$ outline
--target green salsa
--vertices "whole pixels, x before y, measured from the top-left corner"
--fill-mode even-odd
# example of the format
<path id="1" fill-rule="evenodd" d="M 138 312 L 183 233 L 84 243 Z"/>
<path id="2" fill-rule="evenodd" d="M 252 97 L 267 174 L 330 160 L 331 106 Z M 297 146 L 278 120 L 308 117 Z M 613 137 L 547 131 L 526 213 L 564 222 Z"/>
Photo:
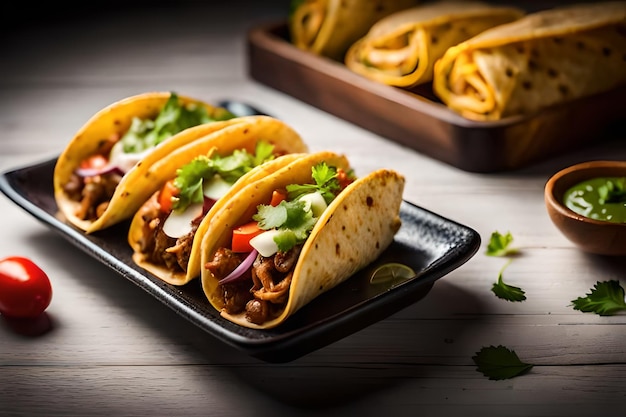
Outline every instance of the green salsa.
<path id="1" fill-rule="evenodd" d="M 584 216 L 592 219 L 617 223 L 626 223 L 626 177 L 597 177 L 579 183 L 567 190 L 564 195 L 564 204 L 573 211 Z"/>

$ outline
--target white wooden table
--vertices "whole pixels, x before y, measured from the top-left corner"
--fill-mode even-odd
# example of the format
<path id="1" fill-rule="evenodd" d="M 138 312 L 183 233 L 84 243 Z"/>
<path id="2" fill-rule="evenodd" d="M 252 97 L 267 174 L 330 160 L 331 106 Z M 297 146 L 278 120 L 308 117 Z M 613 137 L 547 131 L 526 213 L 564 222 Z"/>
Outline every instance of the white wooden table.
<path id="1" fill-rule="evenodd" d="M 176 415 L 267 416 L 315 415 L 508 416 L 561 416 L 624 415 L 626 396 L 626 313 L 605 317 L 573 310 L 570 301 L 588 292 L 597 281 L 616 279 L 626 286 L 625 259 L 585 255 L 560 235 L 547 216 L 543 200 L 543 187 L 549 175 L 572 163 L 592 159 L 626 157 L 626 146 L 617 142 L 599 144 L 513 172 L 483 175 L 465 172 L 407 149 L 251 80 L 246 74 L 245 33 L 253 25 L 285 17 L 287 2 L 246 2 L 244 7 L 188 5 L 92 15 L 81 18 L 30 23 L 4 34 L 1 45 L 0 92 L 1 170 L 5 170 L 57 156 L 78 128 L 98 109 L 121 98 L 150 90 L 171 90 L 213 101 L 228 97 L 253 103 L 297 128 L 313 150 L 329 149 L 347 154 L 358 173 L 391 166 L 406 175 L 405 200 L 475 229 L 483 239 L 482 247 L 470 261 L 438 281 L 425 299 L 356 333 L 286 364 L 269 364 L 242 353 L 206 334 L 138 287 L 80 251 L 3 196 L 0 200 L 0 257 L 19 255 L 33 259 L 49 274 L 55 292 L 48 313 L 54 328 L 39 337 L 21 336 L 0 320 L 0 416 L 172 416 Z M 505 271 L 505 280 L 526 290 L 527 301 L 513 304 L 496 298 L 490 289 L 505 261 L 485 255 L 485 247 L 492 231 L 511 232 L 522 253 Z M 502 381 L 489 380 L 476 369 L 471 357 L 484 346 L 505 345 L 534 367 L 525 375 Z"/>

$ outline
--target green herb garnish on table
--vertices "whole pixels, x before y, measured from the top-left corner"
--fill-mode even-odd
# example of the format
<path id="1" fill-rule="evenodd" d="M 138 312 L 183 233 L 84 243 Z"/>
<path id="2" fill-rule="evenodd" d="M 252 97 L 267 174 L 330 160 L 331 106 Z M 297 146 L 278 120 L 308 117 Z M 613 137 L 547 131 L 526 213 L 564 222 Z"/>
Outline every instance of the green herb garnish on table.
<path id="1" fill-rule="evenodd" d="M 513 237 L 511 233 L 502 234 L 498 231 L 494 231 L 491 235 L 486 251 L 486 255 L 491 256 L 497 257 L 501 257 L 513 255 L 518 253 L 518 249 L 511 247 L 513 241 Z"/>
<path id="2" fill-rule="evenodd" d="M 584 297 L 580 297 L 572 301 L 573 309 L 585 312 L 591 312 L 603 316 L 612 315 L 620 311 L 626 310 L 625 291 L 617 280 L 611 280 L 609 281 L 597 282 L 592 290 Z"/>
<path id="3" fill-rule="evenodd" d="M 491 235 L 486 252 L 487 256 L 502 257 L 516 255 L 519 253 L 519 249 L 511 247 L 513 241 L 513 237 L 511 233 L 502 234 L 495 230 Z M 509 259 L 507 263 L 502 267 L 499 273 L 497 282 L 494 283 L 491 289 L 492 291 L 498 298 L 513 302 L 520 302 L 526 300 L 525 291 L 518 287 L 506 284 L 503 279 L 504 270 L 509 266 L 513 259 Z"/>
<path id="4" fill-rule="evenodd" d="M 484 347 L 472 357 L 474 363 L 479 367 L 476 369 L 491 380 L 500 380 L 509 379 L 523 374 L 529 371 L 534 365 L 522 362 L 514 351 L 500 345 L 496 347 L 494 346 Z"/>
<path id="5" fill-rule="evenodd" d="M 510 259 L 502 268 L 500 271 L 497 282 L 492 285 L 492 291 L 498 298 L 513 302 L 520 302 L 526 300 L 525 291 L 518 287 L 506 284 L 503 279 L 503 273 L 505 268 L 511 263 Z"/>

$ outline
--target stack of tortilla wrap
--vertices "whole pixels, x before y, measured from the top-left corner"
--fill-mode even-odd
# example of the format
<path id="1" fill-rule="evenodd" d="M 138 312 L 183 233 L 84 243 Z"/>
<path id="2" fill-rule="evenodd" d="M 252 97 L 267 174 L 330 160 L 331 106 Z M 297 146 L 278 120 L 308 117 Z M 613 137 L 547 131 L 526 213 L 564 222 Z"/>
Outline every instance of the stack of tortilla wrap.
<path id="1" fill-rule="evenodd" d="M 471 1 L 439 1 L 422 4 L 409 9 L 396 12 L 378 21 L 365 36 L 354 43 L 346 53 L 345 64 L 349 69 L 370 79 L 389 85 L 408 88 L 432 81 L 434 64 L 449 48 L 480 33 L 489 28 L 516 20 L 525 14 L 521 9 L 503 6 L 494 6 L 487 3 Z"/>
<path id="2" fill-rule="evenodd" d="M 365 34 L 376 21 L 394 12 L 413 6 L 420 2 L 417 0 L 293 0 L 289 20 L 289 30 L 292 43 L 297 47 L 315 54 L 343 62 L 344 54 L 350 45 Z"/>
<path id="3" fill-rule="evenodd" d="M 128 241 L 133 251 L 133 261 L 139 266 L 171 285 L 183 285 L 200 276 L 200 244 L 213 216 L 241 188 L 264 178 L 305 154 L 309 150 L 299 134 L 284 122 L 268 116 L 247 116 L 239 118 L 238 124 L 220 130 L 183 146 L 159 161 L 154 172 L 160 178 L 157 182 L 163 186 L 153 192 L 149 198 L 141 201 L 141 205 L 132 218 L 128 234 Z M 160 203 L 160 193 L 168 180 L 177 180 L 199 196 L 199 202 L 189 202 L 172 210 L 163 208 Z M 271 151 L 267 152 L 269 158 L 257 160 L 259 144 L 271 147 Z M 166 224 L 179 224 L 169 231 Z M 174 200 L 182 200 L 181 195 L 173 195 Z"/>
<path id="4" fill-rule="evenodd" d="M 393 170 L 381 169 L 359 178 L 347 173 L 353 172 L 345 156 L 326 151 L 309 154 L 294 161 L 263 180 L 251 183 L 242 188 L 215 214 L 204 236 L 201 249 L 201 283 L 208 299 L 224 318 L 245 327 L 267 329 L 280 325 L 302 307 L 323 293 L 336 286 L 373 261 L 390 245 L 401 224 L 399 214 L 405 180 L 403 176 Z M 307 188 L 319 181 L 319 170 L 326 174 L 336 172 L 341 184 L 336 195 L 323 210 L 316 213 L 315 192 L 307 193 L 292 198 L 290 193 Z M 267 229 L 258 236 L 257 252 L 237 253 L 232 247 L 234 229 L 256 220 Z M 269 222 L 285 224 L 309 222 L 310 232 L 300 244 L 280 248 L 290 239 L 281 239 L 282 226 L 269 226 Z M 294 205 L 299 204 L 314 214 L 294 216 L 298 221 L 290 220 Z M 287 190 L 289 197 L 278 205 L 272 204 L 274 193 Z M 266 254 L 268 235 L 279 248 Z M 260 213 L 265 213 L 264 220 L 259 218 Z"/>
<path id="5" fill-rule="evenodd" d="M 79 130 L 60 155 L 56 163 L 53 178 L 55 199 L 60 212 L 68 222 L 88 233 L 96 232 L 131 217 L 147 197 L 161 185 L 156 181 L 166 174 L 152 166 L 181 146 L 216 131 L 241 122 L 225 109 L 212 106 L 199 100 L 169 92 L 150 92 L 126 98 L 110 105 L 93 115 Z M 100 160 L 102 165 L 95 165 L 94 160 Z"/>
<path id="6" fill-rule="evenodd" d="M 448 50 L 435 67 L 433 86 L 435 94 L 451 109 L 468 118 L 476 120 L 498 120 L 509 116 L 531 114 L 551 106 L 610 90 L 626 83 L 626 2 L 621 1 L 570 5 L 532 13 L 519 20 L 490 29 Z"/>

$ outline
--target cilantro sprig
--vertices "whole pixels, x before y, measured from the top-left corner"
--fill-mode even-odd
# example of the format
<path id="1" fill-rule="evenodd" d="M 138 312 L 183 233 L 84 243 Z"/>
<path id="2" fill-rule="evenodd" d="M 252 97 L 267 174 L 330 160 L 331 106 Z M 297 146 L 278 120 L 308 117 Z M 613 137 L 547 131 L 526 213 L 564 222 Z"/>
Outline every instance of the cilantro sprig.
<path id="1" fill-rule="evenodd" d="M 491 234 L 489 242 L 485 253 L 489 256 L 500 257 L 509 257 L 519 254 L 519 249 L 511 246 L 514 239 L 510 231 L 505 234 L 496 231 Z M 525 291 L 519 287 L 510 285 L 503 281 L 504 270 L 513 262 L 511 257 L 499 271 L 498 279 L 492 286 L 491 290 L 498 298 L 513 302 L 520 302 L 526 300 Z"/>
<path id="2" fill-rule="evenodd" d="M 203 187 L 203 182 L 217 175 L 228 183 L 232 184 L 255 167 L 274 158 L 274 146 L 264 141 L 257 141 L 255 153 L 251 154 L 244 149 L 237 149 L 232 154 L 225 156 L 214 154 L 210 156 L 202 155 L 197 157 L 177 170 L 177 175 L 174 181 L 175 187 L 179 190 L 179 194 L 174 198 L 173 205 L 174 210 L 182 210 L 194 203 L 200 203 L 204 200 Z"/>
<path id="3" fill-rule="evenodd" d="M 501 269 L 498 276 L 498 280 L 492 286 L 491 290 L 498 298 L 513 302 L 520 302 L 526 300 L 526 296 L 524 290 L 518 287 L 510 285 L 505 283 L 503 279 L 503 272 L 513 260 L 509 260 Z"/>
<path id="4" fill-rule="evenodd" d="M 595 313 L 601 316 L 606 316 L 616 314 L 617 312 L 626 310 L 625 291 L 617 280 L 608 280 L 610 281 L 597 282 L 591 290 L 585 297 L 580 297 L 571 301 L 574 309 L 578 311 Z"/>
<path id="5" fill-rule="evenodd" d="M 235 115 L 225 110 L 216 116 L 209 115 L 206 106 L 199 104 L 193 104 L 183 105 L 176 93 L 172 92 L 168 100 L 155 119 L 141 119 L 137 117 L 132 119 L 130 128 L 121 139 L 122 146 L 125 153 L 139 153 L 156 146 L 163 141 L 187 128 L 194 126 L 219 120 L 227 120 L 235 117 Z"/>
<path id="6" fill-rule="evenodd" d="M 312 211 L 306 209 L 306 205 L 304 201 L 299 200 L 291 201 L 284 200 L 276 206 L 266 205 L 259 205 L 257 214 L 252 217 L 259 222 L 259 227 L 264 230 L 277 229 L 281 232 L 274 238 L 279 250 L 284 252 L 305 241 L 313 228 L 317 222 L 317 218 L 313 217 Z"/>
<path id="7" fill-rule="evenodd" d="M 511 245 L 514 239 L 510 231 L 505 234 L 502 234 L 497 231 L 492 232 L 485 254 L 489 256 L 500 257 L 513 255 L 518 254 L 519 250 Z"/>
<path id="8" fill-rule="evenodd" d="M 316 223 L 318 218 L 314 216 L 309 204 L 299 199 L 303 195 L 315 192 L 319 192 L 324 198 L 327 204 L 333 200 L 341 189 L 337 174 L 337 169 L 323 162 L 312 167 L 311 175 L 315 184 L 291 184 L 286 187 L 288 194 L 287 199 L 282 201 L 277 206 L 265 205 L 259 205 L 252 219 L 257 221 L 261 229 L 266 230 L 275 229 L 280 232 L 274 238 L 279 250 L 284 252 L 305 241 Z"/>
<path id="9" fill-rule="evenodd" d="M 340 183 L 338 179 L 337 167 L 329 166 L 324 162 L 312 167 L 312 177 L 316 184 L 294 184 L 286 186 L 289 200 L 293 200 L 304 194 L 315 192 L 319 192 L 324 198 L 327 204 L 330 203 L 341 189 Z"/>
<path id="10" fill-rule="evenodd" d="M 484 347 L 471 358 L 477 366 L 477 370 L 487 377 L 491 380 L 500 380 L 509 379 L 523 374 L 529 371 L 534 365 L 526 363 L 521 361 L 515 351 L 509 349 L 504 346 L 500 345 L 496 347 L 494 346 Z"/>

